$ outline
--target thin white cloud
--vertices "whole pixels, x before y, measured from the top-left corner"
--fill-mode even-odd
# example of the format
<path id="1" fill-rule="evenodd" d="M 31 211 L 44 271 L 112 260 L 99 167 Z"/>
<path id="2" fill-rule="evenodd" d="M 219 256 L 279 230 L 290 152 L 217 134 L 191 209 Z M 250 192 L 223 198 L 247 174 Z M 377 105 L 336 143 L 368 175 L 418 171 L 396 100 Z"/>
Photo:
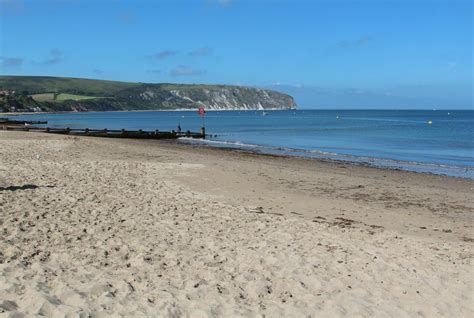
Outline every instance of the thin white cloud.
<path id="1" fill-rule="evenodd" d="M 23 58 L 13 57 L 0 57 L 1 65 L 3 67 L 15 67 L 20 66 L 23 64 L 24 60 Z"/>
<path id="2" fill-rule="evenodd" d="M 188 53 L 188 56 L 195 57 L 199 57 L 212 55 L 213 51 L 213 49 L 209 47 L 200 47 L 202 48 L 198 48 Z"/>
<path id="3" fill-rule="evenodd" d="M 57 64 L 63 61 L 64 59 L 64 52 L 57 48 L 54 48 L 50 50 L 49 54 L 50 56 L 46 59 L 38 62 L 34 62 L 35 64 L 40 65 L 52 65 Z"/>
<path id="4" fill-rule="evenodd" d="M 169 74 L 171 76 L 191 76 L 202 75 L 206 73 L 206 71 L 204 70 L 195 69 L 191 67 L 182 65 L 181 65 L 172 69 Z"/>
<path id="5" fill-rule="evenodd" d="M 176 56 L 178 52 L 179 51 L 171 50 L 163 50 L 148 56 L 149 58 L 156 59 L 164 59 Z"/>

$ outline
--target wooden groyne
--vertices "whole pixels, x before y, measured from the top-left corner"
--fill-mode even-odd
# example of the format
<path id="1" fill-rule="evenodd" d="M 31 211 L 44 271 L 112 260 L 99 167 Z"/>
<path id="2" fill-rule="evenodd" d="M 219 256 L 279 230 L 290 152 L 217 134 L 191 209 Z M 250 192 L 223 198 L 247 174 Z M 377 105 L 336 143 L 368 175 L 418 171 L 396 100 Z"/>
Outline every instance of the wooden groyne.
<path id="1" fill-rule="evenodd" d="M 23 125 L 28 124 L 26 125 L 42 124 L 46 124 L 49 122 L 45 121 L 32 121 L 16 120 L 8 119 L 10 118 L 1 117 L 0 120 L 0 125 Z"/>
<path id="2" fill-rule="evenodd" d="M 184 132 L 170 131 L 164 131 L 156 130 L 152 131 L 136 130 L 127 130 L 123 129 L 119 130 L 101 129 L 91 129 L 87 128 L 83 129 L 60 128 L 40 127 L 25 125 L 6 125 L 0 122 L 0 130 L 23 131 L 30 131 L 48 133 L 81 136 L 106 137 L 111 138 L 149 139 L 176 139 L 182 137 L 205 139 L 205 131 L 203 127 L 200 132 L 192 132 L 188 130 Z"/>

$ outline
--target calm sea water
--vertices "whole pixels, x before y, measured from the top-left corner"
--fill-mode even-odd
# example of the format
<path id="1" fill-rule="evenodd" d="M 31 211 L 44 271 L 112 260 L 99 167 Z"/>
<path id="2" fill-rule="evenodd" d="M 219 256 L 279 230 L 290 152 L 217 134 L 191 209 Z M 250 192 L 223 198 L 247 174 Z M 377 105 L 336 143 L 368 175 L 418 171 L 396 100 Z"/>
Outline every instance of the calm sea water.
<path id="1" fill-rule="evenodd" d="M 204 116 L 207 133 L 214 135 L 210 140 L 202 142 L 209 146 L 238 148 L 267 153 L 286 154 L 349 161 L 378 166 L 449 175 L 467 178 L 474 178 L 474 110 L 439 110 L 435 111 L 417 110 L 408 111 L 372 110 L 299 110 L 297 111 L 269 111 L 265 117 L 261 111 L 210 111 Z M 18 116 L 25 119 L 48 120 L 50 127 L 92 128 L 162 130 L 176 129 L 179 122 L 183 130 L 198 131 L 202 123 L 196 112 L 169 111 L 167 112 L 107 112 L 54 114 Z M 182 142 L 197 142 L 184 140 Z"/>

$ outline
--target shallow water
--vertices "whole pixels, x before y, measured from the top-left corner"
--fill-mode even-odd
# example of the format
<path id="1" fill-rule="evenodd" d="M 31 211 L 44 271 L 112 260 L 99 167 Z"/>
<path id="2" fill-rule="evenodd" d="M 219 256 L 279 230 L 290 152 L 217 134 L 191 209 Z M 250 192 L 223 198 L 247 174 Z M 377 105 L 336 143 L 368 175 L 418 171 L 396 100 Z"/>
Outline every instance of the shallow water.
<path id="1" fill-rule="evenodd" d="M 285 154 L 350 161 L 378 166 L 449 175 L 474 179 L 474 111 L 468 110 L 403 110 L 398 111 L 386 110 L 298 110 L 296 111 L 268 111 L 265 117 L 261 111 L 209 111 L 205 117 L 206 132 L 214 136 L 203 143 L 211 146 L 239 148 L 266 153 Z M 17 118 L 40 120 L 48 120 L 51 127 L 91 128 L 161 130 L 176 129 L 179 122 L 183 130 L 198 131 L 202 124 L 201 119 L 196 112 L 174 111 L 164 112 L 104 112 L 25 115 Z"/>

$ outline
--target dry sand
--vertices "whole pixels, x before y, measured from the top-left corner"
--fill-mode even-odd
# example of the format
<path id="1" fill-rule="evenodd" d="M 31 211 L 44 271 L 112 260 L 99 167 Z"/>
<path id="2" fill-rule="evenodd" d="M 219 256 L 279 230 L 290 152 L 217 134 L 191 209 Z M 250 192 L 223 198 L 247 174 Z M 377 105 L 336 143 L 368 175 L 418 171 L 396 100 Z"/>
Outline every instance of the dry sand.
<path id="1" fill-rule="evenodd" d="M 53 317 L 161 316 L 170 317 L 244 316 L 289 317 L 474 317 L 473 222 L 473 181 L 294 158 L 280 158 L 152 141 L 119 140 L 0 131 L 0 317 L 18 317 L 34 315 Z"/>

